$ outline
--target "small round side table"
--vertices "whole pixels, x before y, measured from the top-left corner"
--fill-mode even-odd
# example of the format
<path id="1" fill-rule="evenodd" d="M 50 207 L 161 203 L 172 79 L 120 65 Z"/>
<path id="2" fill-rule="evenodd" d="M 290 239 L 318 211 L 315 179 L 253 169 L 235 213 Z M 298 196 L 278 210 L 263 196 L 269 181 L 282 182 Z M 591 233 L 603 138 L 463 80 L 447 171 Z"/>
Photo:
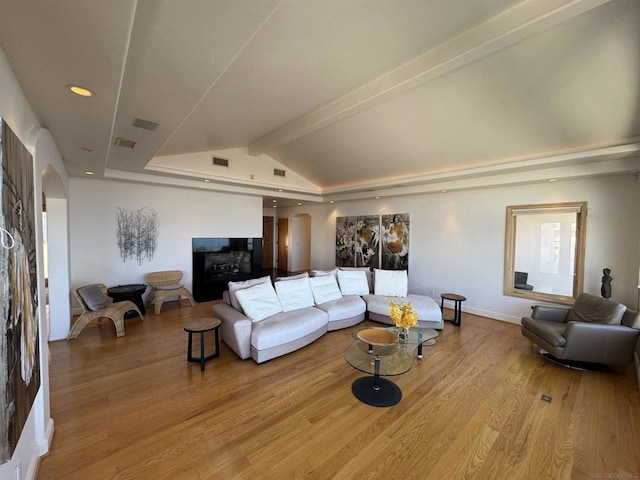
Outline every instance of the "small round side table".
<path id="1" fill-rule="evenodd" d="M 441 311 L 445 310 L 444 309 L 444 300 L 454 301 L 454 317 L 451 319 L 447 319 L 443 318 L 443 321 L 452 323 L 457 326 L 461 326 L 461 303 L 467 299 L 464 296 L 452 293 L 441 293 Z"/>
<path id="2" fill-rule="evenodd" d="M 219 345 L 219 332 L 218 330 L 221 324 L 221 320 L 214 318 L 201 318 L 191 320 L 185 325 L 184 329 L 188 334 L 188 338 L 187 361 L 192 362 L 200 363 L 201 371 L 205 371 L 205 362 L 218 357 L 220 352 Z M 214 329 L 215 335 L 215 352 L 205 357 L 204 334 L 210 331 Z M 200 357 L 193 357 L 193 333 L 200 333 Z"/>

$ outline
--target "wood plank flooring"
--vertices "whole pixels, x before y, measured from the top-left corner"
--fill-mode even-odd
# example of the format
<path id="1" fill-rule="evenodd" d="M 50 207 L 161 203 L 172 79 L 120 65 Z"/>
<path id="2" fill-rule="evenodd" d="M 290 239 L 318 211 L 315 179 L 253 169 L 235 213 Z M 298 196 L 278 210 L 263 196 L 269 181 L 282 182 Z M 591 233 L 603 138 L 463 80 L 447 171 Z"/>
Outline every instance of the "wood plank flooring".
<path id="1" fill-rule="evenodd" d="M 343 358 L 344 349 L 352 342 L 351 329 L 331 332 L 304 349 L 257 366 L 253 360 L 242 361 L 223 343 L 220 358 L 208 362 L 203 373 L 198 364 L 186 362 L 187 335 L 182 326 L 191 318 L 211 316 L 210 302 L 191 307 L 185 302 L 164 303 L 161 315 L 147 314 L 144 322 L 138 319 L 126 320 L 126 336 L 117 340 L 112 322 L 85 329 L 76 340 L 53 342 L 50 346 L 51 411 L 56 429 L 52 451 L 41 460 L 38 479 L 355 479 L 557 479 L 640 478 L 640 400 L 633 366 L 588 374 L 557 366 L 542 359 L 517 326 L 463 313 L 462 328 L 449 324 L 408 373 L 393 378 L 404 394 L 399 405 L 378 409 L 359 402 L 351 393 L 351 383 L 363 374 L 350 367 Z M 552 397 L 551 404 L 540 400 L 543 394 Z"/>

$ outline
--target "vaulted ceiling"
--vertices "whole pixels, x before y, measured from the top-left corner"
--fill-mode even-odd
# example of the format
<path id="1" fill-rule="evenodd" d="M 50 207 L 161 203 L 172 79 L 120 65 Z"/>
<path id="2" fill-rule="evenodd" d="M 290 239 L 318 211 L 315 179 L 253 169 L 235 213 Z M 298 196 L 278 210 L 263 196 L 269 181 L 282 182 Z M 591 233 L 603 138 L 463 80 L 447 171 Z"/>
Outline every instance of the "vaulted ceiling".
<path id="1" fill-rule="evenodd" d="M 89 170 L 97 177 L 183 185 L 289 199 L 315 201 L 530 182 L 640 171 L 640 1 L 634 0 L 141 0 L 0 0 L 0 45 L 42 126 L 49 129 L 61 152 L 70 176 L 82 176 Z M 88 98 L 77 97 L 65 87 L 72 84 L 84 86 L 94 93 Z M 230 161 L 227 167 L 212 165 L 212 156 Z"/>

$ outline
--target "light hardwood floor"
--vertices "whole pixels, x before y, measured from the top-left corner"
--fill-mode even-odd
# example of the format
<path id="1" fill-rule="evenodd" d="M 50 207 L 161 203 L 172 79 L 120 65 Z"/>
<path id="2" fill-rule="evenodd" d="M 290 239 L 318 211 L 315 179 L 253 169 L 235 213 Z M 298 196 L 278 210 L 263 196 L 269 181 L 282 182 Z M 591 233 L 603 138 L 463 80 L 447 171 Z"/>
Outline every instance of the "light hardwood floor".
<path id="1" fill-rule="evenodd" d="M 85 329 L 76 340 L 50 344 L 51 413 L 56 425 L 52 451 L 41 461 L 38 479 L 356 479 L 579 479 L 640 477 L 640 400 L 633 366 L 588 374 L 556 366 L 539 357 L 529 341 L 520 335 L 520 327 L 463 313 L 462 328 L 447 324 L 434 346 L 425 348 L 425 357 L 407 373 L 393 378 L 404 394 L 399 405 L 378 409 L 361 403 L 351 394 L 351 383 L 362 375 L 347 364 L 342 354 L 352 340 L 350 329 L 329 333 L 304 349 L 257 366 L 252 360 L 242 361 L 222 343 L 220 358 L 210 361 L 202 373 L 197 364 L 186 362 L 187 335 L 182 326 L 191 318 L 211 315 L 210 302 L 191 307 L 186 302 L 165 304 L 160 315 L 147 314 L 144 322 L 134 319 L 126 321 L 126 336 L 117 339 L 111 322 Z M 543 394 L 553 397 L 550 404 L 541 400 Z"/>

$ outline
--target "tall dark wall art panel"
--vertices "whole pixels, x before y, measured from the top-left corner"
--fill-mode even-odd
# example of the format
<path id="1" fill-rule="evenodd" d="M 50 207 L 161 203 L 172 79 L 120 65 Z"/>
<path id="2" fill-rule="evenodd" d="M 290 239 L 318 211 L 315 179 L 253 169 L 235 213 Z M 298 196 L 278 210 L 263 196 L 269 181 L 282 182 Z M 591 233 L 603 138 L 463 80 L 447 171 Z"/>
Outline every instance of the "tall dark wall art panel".
<path id="1" fill-rule="evenodd" d="M 1 209 L 0 214 L 0 310 L 2 317 L 0 324 L 0 384 L 3 388 L 0 394 L 0 464 L 8 461 L 14 452 L 40 385 L 39 341 L 37 295 L 36 247 L 33 164 L 31 155 L 9 127 L 0 119 L 2 130 L 0 163 L 2 167 L 2 180 L 0 188 Z"/>

